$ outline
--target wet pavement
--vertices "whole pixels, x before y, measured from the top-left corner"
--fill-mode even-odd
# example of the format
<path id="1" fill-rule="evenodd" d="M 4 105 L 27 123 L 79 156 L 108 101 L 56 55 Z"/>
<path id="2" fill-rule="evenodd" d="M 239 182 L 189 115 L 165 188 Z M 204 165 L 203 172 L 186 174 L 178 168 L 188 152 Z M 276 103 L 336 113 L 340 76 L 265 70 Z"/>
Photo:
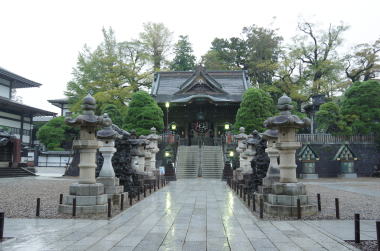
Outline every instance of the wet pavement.
<path id="1" fill-rule="evenodd" d="M 0 250 L 132 250 L 216 250 L 235 250 L 239 251 L 252 250 L 357 250 L 343 241 L 343 239 L 353 239 L 353 221 L 259 221 L 221 180 L 193 179 L 173 182 L 133 206 L 121 214 L 110 220 L 50 219 L 6 219 L 4 237 L 16 237 L 0 244 Z M 375 233 L 373 221 L 362 221 L 362 239 L 375 239 Z"/>

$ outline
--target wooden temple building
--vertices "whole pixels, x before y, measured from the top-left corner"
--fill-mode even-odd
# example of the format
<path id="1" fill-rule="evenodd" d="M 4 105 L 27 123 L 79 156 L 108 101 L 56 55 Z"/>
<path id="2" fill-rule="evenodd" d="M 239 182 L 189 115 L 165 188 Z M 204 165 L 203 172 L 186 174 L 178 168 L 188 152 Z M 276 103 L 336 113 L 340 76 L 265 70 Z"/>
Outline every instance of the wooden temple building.
<path id="1" fill-rule="evenodd" d="M 41 86 L 41 84 L 25 78 L 0 67 L 0 168 L 17 167 L 18 163 L 24 158 L 26 163 L 28 156 L 28 152 L 27 150 L 32 148 L 34 140 L 32 136 L 32 132 L 33 128 L 32 123 L 34 116 L 55 116 L 56 113 L 40 109 L 19 103 L 12 100 L 12 90 L 18 88 L 28 88 Z"/>
<path id="2" fill-rule="evenodd" d="M 165 123 L 167 130 L 175 131 L 180 137 L 183 144 L 189 145 L 193 145 L 201 143 L 206 145 L 215 143 L 225 131 L 230 129 L 235 120 L 236 114 L 242 100 L 243 93 L 250 87 L 248 76 L 246 71 L 208 71 L 203 66 L 198 66 L 195 71 L 157 72 L 154 77 L 151 94 L 157 102 L 162 108 L 165 114 Z"/>

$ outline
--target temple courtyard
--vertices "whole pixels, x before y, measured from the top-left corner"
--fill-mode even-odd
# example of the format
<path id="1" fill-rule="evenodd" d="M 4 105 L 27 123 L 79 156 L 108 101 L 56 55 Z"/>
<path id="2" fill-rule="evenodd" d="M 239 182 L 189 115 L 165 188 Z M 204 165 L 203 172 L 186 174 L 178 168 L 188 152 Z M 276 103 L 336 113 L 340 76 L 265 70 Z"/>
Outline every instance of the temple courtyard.
<path id="1" fill-rule="evenodd" d="M 173 182 L 148 196 L 123 212 L 109 220 L 71 219 L 6 218 L 4 236 L 13 238 L 0 244 L 0 250 L 198 250 L 343 250 L 357 250 L 343 240 L 354 240 L 354 222 L 348 216 L 356 212 L 351 211 L 361 207 L 355 197 L 361 198 L 371 205 L 379 203 L 378 184 L 375 179 L 370 179 L 339 182 L 334 179 L 324 179 L 307 183 L 308 189 L 322 194 L 322 211 L 328 211 L 328 196 L 334 196 L 334 192 L 347 197 L 347 203 L 340 195 L 342 220 L 302 220 L 292 220 L 278 221 L 269 219 L 264 216 L 264 220 L 258 219 L 225 183 L 219 180 L 205 179 L 190 179 Z M 371 220 L 361 220 L 361 240 L 376 240 L 375 219 L 379 217 L 379 207 L 367 207 L 364 203 L 363 210 L 376 210 L 365 216 Z M 35 183 L 54 182 L 59 186 L 62 181 L 67 187 L 72 180 L 40 178 L 21 178 L 19 184 L 30 181 Z M 4 189 L 9 179 L 2 179 L 0 183 L 1 201 L 5 200 Z"/>

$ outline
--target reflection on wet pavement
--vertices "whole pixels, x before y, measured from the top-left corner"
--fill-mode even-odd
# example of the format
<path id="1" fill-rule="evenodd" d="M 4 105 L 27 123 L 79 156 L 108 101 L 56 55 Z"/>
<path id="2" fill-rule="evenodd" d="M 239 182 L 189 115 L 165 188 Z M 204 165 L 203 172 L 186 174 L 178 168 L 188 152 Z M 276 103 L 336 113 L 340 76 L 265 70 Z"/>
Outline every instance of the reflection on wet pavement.
<path id="1" fill-rule="evenodd" d="M 0 244 L 1 250 L 128 250 L 239 250 L 307 250 L 311 249 L 316 250 L 352 250 L 349 245 L 332 235 L 323 233 L 318 226 L 302 221 L 285 221 L 281 222 L 259 221 L 222 181 L 206 179 L 193 179 L 173 182 L 135 205 L 111 220 L 84 220 L 74 219 L 70 220 L 50 219 L 6 219 L 5 236 L 15 236 L 15 239 Z"/>

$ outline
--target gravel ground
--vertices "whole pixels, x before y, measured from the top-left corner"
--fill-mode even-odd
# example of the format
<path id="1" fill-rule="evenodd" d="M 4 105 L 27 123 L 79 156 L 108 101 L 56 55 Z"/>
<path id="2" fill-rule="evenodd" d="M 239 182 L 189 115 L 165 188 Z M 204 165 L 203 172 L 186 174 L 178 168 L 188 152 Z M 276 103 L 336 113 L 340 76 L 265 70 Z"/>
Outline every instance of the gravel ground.
<path id="1" fill-rule="evenodd" d="M 68 194 L 70 184 L 74 183 L 78 179 L 56 178 L 14 178 L 10 179 L 0 179 L 0 211 L 5 212 L 5 217 L 12 218 L 36 218 L 36 202 L 37 198 L 41 198 L 41 206 L 39 218 L 73 218 L 71 215 L 63 214 L 58 214 L 59 194 Z M 98 219 L 107 219 L 107 214 L 102 215 L 78 216 L 74 218 Z M 119 206 L 114 206 L 112 212 L 112 216 L 115 216 L 120 213 Z M 129 202 L 127 205 L 124 205 L 124 209 L 128 207 Z M 147 191 L 147 195 L 149 195 L 149 191 Z M 140 199 L 144 199 L 142 195 Z M 136 200 L 132 203 L 135 204 Z"/>
<path id="2" fill-rule="evenodd" d="M 361 250 L 366 251 L 377 251 L 378 249 L 377 250 L 378 244 L 377 246 L 377 241 L 373 240 L 367 240 L 365 241 L 361 241 L 361 243 L 355 243 L 355 241 L 346 241 L 346 242 L 355 247 Z"/>
<path id="3" fill-rule="evenodd" d="M 371 191 L 380 195 L 380 179 L 376 178 L 359 178 L 354 180 L 344 179 L 321 179 L 314 181 L 305 182 L 307 192 L 310 197 L 311 203 L 317 205 L 317 193 L 321 193 L 321 211 L 315 215 L 302 218 L 308 220 L 331 219 L 336 219 L 335 208 L 335 198 L 339 198 L 340 210 L 340 219 L 354 219 L 354 214 L 359 213 L 361 219 L 372 220 L 380 220 L 380 197 L 376 196 L 366 195 L 354 192 L 349 192 L 323 186 L 323 184 L 338 184 L 338 185 L 354 187 Z M 277 217 L 269 216 L 264 214 L 264 219 L 269 220 L 295 219 L 295 217 Z M 258 210 L 257 208 L 256 216 L 259 217 Z"/>

